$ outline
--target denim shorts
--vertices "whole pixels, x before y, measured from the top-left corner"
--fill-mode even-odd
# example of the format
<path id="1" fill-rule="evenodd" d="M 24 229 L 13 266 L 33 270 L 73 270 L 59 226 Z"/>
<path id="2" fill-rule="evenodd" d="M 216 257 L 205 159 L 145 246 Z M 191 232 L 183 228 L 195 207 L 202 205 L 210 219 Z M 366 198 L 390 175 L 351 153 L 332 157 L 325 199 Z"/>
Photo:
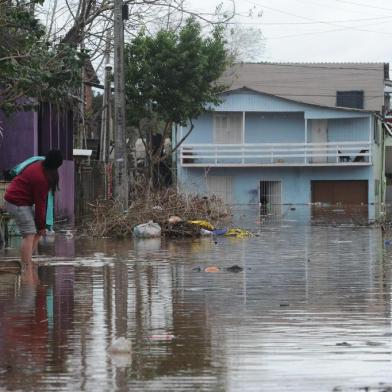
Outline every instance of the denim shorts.
<path id="1" fill-rule="evenodd" d="M 21 235 L 33 234 L 37 233 L 36 227 L 34 219 L 34 211 L 32 206 L 17 206 L 4 200 L 4 205 L 7 211 L 13 218 L 19 230 Z"/>

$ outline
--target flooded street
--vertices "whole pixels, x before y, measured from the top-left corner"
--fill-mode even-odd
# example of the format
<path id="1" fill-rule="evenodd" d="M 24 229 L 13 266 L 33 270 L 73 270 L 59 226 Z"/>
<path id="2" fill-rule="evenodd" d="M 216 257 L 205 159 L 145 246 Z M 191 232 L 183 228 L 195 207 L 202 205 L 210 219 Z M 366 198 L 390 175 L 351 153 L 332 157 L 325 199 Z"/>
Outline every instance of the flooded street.
<path id="1" fill-rule="evenodd" d="M 243 211 L 237 220 L 243 227 L 258 232 L 258 236 L 242 239 L 220 237 L 166 241 L 158 239 L 125 241 L 76 239 L 58 235 L 54 241 L 42 244 L 39 251 L 44 259 L 38 268 L 20 276 L 15 274 L 0 274 L 0 390 L 11 391 L 310 391 L 392 391 L 391 264 L 392 232 L 383 233 L 379 227 L 360 226 L 342 222 L 312 223 L 306 210 L 287 209 L 281 218 L 260 219 L 255 211 Z M 127 354 L 110 354 L 107 349 L 115 339 L 124 336 L 132 342 L 132 351 Z M 14 257 L 17 249 L 0 251 L 1 258 Z M 212 266 L 218 267 L 220 272 L 208 273 L 203 270 Z M 243 268 L 238 273 L 226 269 L 235 265 Z"/>

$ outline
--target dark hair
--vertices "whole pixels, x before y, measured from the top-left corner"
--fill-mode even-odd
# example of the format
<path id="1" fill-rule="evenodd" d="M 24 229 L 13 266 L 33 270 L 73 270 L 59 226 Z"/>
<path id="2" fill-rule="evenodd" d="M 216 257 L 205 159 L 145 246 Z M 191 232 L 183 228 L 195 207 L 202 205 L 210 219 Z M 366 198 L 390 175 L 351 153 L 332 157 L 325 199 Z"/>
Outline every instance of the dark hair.
<path id="1" fill-rule="evenodd" d="M 58 150 L 50 150 L 46 155 L 44 162 L 43 160 L 44 173 L 47 179 L 50 189 L 54 193 L 60 188 L 58 187 L 59 179 L 58 168 L 62 165 L 63 159 L 61 152 Z"/>
<path id="2" fill-rule="evenodd" d="M 53 149 L 48 152 L 45 157 L 43 164 L 46 169 L 56 169 L 62 165 L 63 161 L 63 157 L 61 151 Z"/>

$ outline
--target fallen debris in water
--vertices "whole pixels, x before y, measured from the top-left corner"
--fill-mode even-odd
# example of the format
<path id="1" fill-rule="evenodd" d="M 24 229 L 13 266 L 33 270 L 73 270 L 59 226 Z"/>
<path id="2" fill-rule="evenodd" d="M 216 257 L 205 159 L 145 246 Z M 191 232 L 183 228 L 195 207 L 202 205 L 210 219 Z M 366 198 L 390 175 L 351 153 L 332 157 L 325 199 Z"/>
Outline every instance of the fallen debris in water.
<path id="1" fill-rule="evenodd" d="M 89 204 L 91 211 L 90 216 L 85 219 L 83 228 L 90 237 L 130 237 L 135 226 L 151 221 L 161 226 L 161 235 L 173 238 L 180 237 L 199 237 L 201 225 L 207 229 L 213 229 L 216 224 L 221 223 L 223 218 L 226 222 L 230 220 L 229 209 L 220 198 L 214 196 L 206 197 L 179 193 L 176 188 L 171 188 L 152 191 L 147 195 L 145 190 L 149 187 L 144 182 L 136 183 L 130 196 L 130 205 L 125 211 L 118 201 L 98 201 L 93 204 Z"/>
<path id="2" fill-rule="evenodd" d="M 350 343 L 346 342 L 339 342 L 341 343 L 336 343 L 336 346 L 338 346 L 351 347 L 352 345 Z"/>
<path id="3" fill-rule="evenodd" d="M 246 230 L 238 228 L 231 228 L 233 229 L 229 229 L 224 235 L 224 236 L 229 237 L 233 237 L 241 239 L 244 238 L 254 236 L 253 233 L 250 232 Z"/>
<path id="4" fill-rule="evenodd" d="M 175 337 L 175 336 L 171 334 L 155 334 L 157 335 L 152 335 L 148 337 L 149 340 L 154 341 L 170 341 L 176 338 Z"/>
<path id="5" fill-rule="evenodd" d="M 209 222 L 205 220 L 189 220 L 188 223 L 199 226 L 202 229 L 209 230 L 207 231 L 212 231 L 214 230 L 214 226 Z"/>
<path id="6" fill-rule="evenodd" d="M 117 338 L 119 339 L 114 340 L 108 350 L 111 353 L 130 353 L 132 349 L 132 345 L 130 341 L 124 337 Z"/>
<path id="7" fill-rule="evenodd" d="M 161 228 L 159 224 L 153 222 L 153 221 L 146 222 L 148 223 L 137 225 L 133 230 L 133 236 L 139 238 L 153 238 L 160 237 L 161 235 Z"/>
<path id="8" fill-rule="evenodd" d="M 183 220 L 183 219 L 178 216 L 170 216 L 168 220 L 168 223 L 173 225 L 174 224 L 178 224 L 184 221 Z"/>
<path id="9" fill-rule="evenodd" d="M 225 269 L 230 272 L 237 273 L 243 271 L 243 268 L 237 265 L 234 265 Z"/>
<path id="10" fill-rule="evenodd" d="M 215 273 L 220 272 L 220 268 L 215 266 L 209 266 L 211 267 L 206 267 L 204 270 L 204 272 L 211 273 Z"/>

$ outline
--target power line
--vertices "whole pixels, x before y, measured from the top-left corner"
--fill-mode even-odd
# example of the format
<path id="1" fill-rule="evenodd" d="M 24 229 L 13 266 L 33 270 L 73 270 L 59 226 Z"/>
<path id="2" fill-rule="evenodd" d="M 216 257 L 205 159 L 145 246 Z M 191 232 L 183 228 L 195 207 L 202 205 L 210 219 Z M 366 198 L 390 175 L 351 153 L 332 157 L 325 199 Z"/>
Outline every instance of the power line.
<path id="1" fill-rule="evenodd" d="M 244 0 L 252 5 L 256 5 L 273 11 L 303 19 L 315 22 L 322 24 L 330 25 L 338 28 L 338 29 L 323 31 L 311 32 L 294 35 L 294 36 L 300 36 L 312 34 L 330 33 L 330 32 L 346 30 L 354 30 L 366 32 L 376 33 L 388 35 L 392 35 L 392 33 L 383 32 L 379 32 L 370 30 L 359 29 L 358 27 L 365 27 L 370 26 L 375 24 L 370 24 L 359 26 L 353 27 L 355 26 L 344 26 L 331 22 L 322 21 L 318 20 L 308 17 L 299 15 L 279 9 L 267 6 L 261 3 L 257 3 L 253 1 L 249 0 Z M 288 38 L 292 36 L 287 35 L 276 37 L 271 37 L 268 39 L 273 39 Z"/>
<path id="2" fill-rule="evenodd" d="M 359 3 L 347 0 L 339 0 L 341 1 L 334 0 L 341 3 L 345 3 L 359 6 L 368 8 L 375 9 L 385 10 L 392 11 L 392 8 L 381 7 L 368 5 L 361 3 Z"/>
<path id="3" fill-rule="evenodd" d="M 268 25 L 279 25 L 277 26 L 284 25 L 313 25 L 323 23 L 354 23 L 358 22 L 374 20 L 374 21 L 379 20 L 392 19 L 392 14 L 391 16 L 387 16 L 371 18 L 352 19 L 340 20 L 321 21 L 307 22 L 260 22 L 262 21 L 256 22 L 231 22 L 227 23 L 233 25 L 237 24 L 244 25 L 259 25 L 260 27 Z M 354 27 L 356 26 L 351 26 Z"/>
<path id="4" fill-rule="evenodd" d="M 344 27 L 342 26 L 341 28 L 319 31 L 305 32 L 307 33 L 292 34 L 280 36 L 265 36 L 265 38 L 270 40 L 279 39 L 291 38 L 310 35 L 320 34 L 324 34 L 343 31 L 352 30 L 352 31 L 365 32 L 369 33 L 387 35 L 391 37 L 392 33 L 375 31 L 369 30 L 358 29 L 356 28 Z M 370 25 L 365 25 L 362 27 L 374 25 L 372 24 Z"/>
<path id="5" fill-rule="evenodd" d="M 328 9 L 332 9 L 331 8 L 342 11 L 347 13 L 348 12 L 351 14 L 358 14 L 363 15 L 363 10 L 360 11 L 355 9 L 349 5 L 338 6 L 335 4 L 331 4 L 331 2 L 328 2 Z M 322 0 L 295 0 L 298 2 L 304 3 L 311 6 L 317 7 L 319 11 L 321 5 L 322 6 L 324 7 L 326 6 L 326 2 Z M 350 7 L 349 9 L 346 7 Z"/>

